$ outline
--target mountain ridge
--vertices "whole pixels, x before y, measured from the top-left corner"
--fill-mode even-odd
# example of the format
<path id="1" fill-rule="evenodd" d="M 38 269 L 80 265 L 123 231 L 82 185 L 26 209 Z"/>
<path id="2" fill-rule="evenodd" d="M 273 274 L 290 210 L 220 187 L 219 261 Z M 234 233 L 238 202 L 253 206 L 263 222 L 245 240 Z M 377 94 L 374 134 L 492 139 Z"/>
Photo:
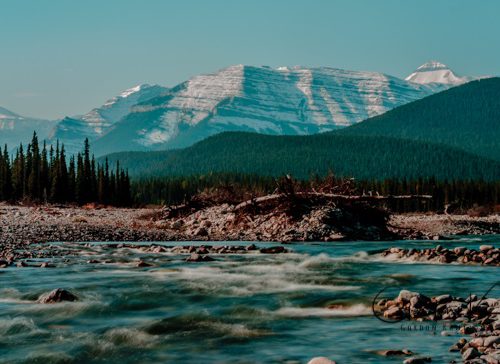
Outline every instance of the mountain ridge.
<path id="1" fill-rule="evenodd" d="M 448 85 L 421 85 L 377 72 L 351 71 L 330 67 L 280 67 L 276 68 L 236 65 L 208 74 L 196 76 L 172 88 L 169 93 L 138 105 L 108 133 L 94 143 L 98 155 L 120 150 L 120 142 L 125 139 L 130 141 L 128 150 L 158 150 L 188 146 L 211 135 L 226 131 L 251 131 L 274 135 L 304 135 L 333 130 L 351 125 L 371 116 L 377 115 L 400 105 L 426 96 L 449 87 Z"/>

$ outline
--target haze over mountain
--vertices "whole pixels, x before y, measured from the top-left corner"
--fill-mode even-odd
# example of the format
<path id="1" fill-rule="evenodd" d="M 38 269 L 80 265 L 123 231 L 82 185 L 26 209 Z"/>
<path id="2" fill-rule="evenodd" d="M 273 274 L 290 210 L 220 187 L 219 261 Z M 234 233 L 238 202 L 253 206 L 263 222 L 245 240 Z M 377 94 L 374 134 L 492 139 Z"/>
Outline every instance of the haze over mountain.
<path id="1" fill-rule="evenodd" d="M 3 147 L 6 143 L 11 150 L 16 147 L 21 143 L 25 144 L 30 141 L 34 130 L 36 130 L 43 140 L 46 138 L 57 123 L 57 121 L 53 121 L 24 117 L 4 108 L 0 107 L 0 146 Z"/>

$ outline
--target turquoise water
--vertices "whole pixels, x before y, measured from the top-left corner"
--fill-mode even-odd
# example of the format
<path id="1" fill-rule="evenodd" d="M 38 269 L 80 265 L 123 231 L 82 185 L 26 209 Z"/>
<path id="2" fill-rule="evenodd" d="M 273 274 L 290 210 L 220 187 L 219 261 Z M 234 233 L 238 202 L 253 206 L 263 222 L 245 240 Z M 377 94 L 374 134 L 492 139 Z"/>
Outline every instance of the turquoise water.
<path id="1" fill-rule="evenodd" d="M 498 278 L 498 268 L 475 266 L 401 263 L 388 261 L 374 255 L 377 251 L 392 246 L 421 248 L 435 246 L 436 242 L 413 241 L 380 243 L 359 242 L 295 244 L 286 246 L 293 251 L 289 254 L 265 255 L 256 253 L 239 255 L 214 255 L 216 262 L 185 263 L 185 255 L 143 253 L 140 249 L 105 249 L 103 245 L 83 250 L 80 256 L 55 260 L 56 269 L 12 268 L 0 270 L 0 363 L 305 363 L 314 356 L 326 356 L 341 363 L 402 363 L 403 357 L 385 358 L 373 352 L 378 350 L 407 348 L 419 354 L 433 356 L 433 362 L 442 363 L 458 358 L 457 353 L 448 353 L 448 348 L 457 340 L 457 336 L 441 336 L 441 323 L 435 331 L 404 332 L 400 325 L 380 322 L 371 314 L 371 300 L 380 289 L 388 286 L 385 296 L 395 296 L 402 289 L 414 290 L 429 295 L 448 293 L 464 296 L 470 293 L 483 294 Z M 39 295 L 58 287 L 66 288 L 80 297 L 80 301 L 48 305 L 34 303 Z M 498 244 L 499 236 L 441 242 L 445 246 L 467 246 L 476 247 L 484 242 Z M 153 267 L 137 268 L 134 263 L 140 258 L 152 263 Z M 87 264 L 89 258 L 113 261 L 108 264 Z M 489 295 L 498 297 L 500 292 L 493 292 Z"/>

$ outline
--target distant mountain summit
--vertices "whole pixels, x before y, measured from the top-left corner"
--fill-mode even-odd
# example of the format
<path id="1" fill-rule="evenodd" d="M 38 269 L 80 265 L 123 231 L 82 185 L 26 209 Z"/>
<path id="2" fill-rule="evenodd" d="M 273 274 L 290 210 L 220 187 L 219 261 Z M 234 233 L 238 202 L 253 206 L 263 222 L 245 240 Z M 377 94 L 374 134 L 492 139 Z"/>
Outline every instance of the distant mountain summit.
<path id="1" fill-rule="evenodd" d="M 21 143 L 25 144 L 30 141 L 34 131 L 36 130 L 42 140 L 43 139 L 47 138 L 50 132 L 58 122 L 33 118 L 22 116 L 0 106 L 0 147 L 2 148 L 6 143 L 11 150 L 16 147 Z"/>
<path id="2" fill-rule="evenodd" d="M 454 86 L 463 84 L 473 79 L 470 77 L 461 77 L 455 74 L 454 71 L 444 64 L 437 61 L 429 61 L 419 67 L 411 74 L 405 79 L 407 81 L 420 84 L 440 84 Z"/>

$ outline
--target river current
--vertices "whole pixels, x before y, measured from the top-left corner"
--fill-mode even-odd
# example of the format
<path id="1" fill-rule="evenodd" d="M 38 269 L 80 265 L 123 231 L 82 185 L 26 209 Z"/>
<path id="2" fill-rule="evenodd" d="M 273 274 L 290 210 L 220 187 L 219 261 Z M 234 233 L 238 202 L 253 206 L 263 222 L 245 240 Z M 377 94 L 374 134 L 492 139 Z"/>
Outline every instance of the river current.
<path id="1" fill-rule="evenodd" d="M 421 323 L 417 330 L 408 331 L 408 322 L 384 323 L 372 315 L 371 303 L 377 292 L 386 287 L 383 297 L 395 297 L 402 288 L 417 291 L 430 296 L 448 293 L 463 297 L 471 293 L 482 295 L 499 277 L 499 268 L 452 264 L 429 264 L 389 261 L 375 254 L 390 246 L 421 248 L 435 246 L 438 242 L 420 241 L 400 241 L 396 242 L 358 242 L 291 244 L 286 246 L 292 251 L 286 254 L 261 254 L 257 253 L 214 255 L 214 262 L 185 263 L 186 256 L 167 253 L 152 254 L 136 249 L 93 249 L 91 257 L 86 249 L 77 257 L 55 259 L 56 268 L 9 268 L 0 270 L 0 363 L 290 363 L 305 363 L 314 356 L 325 356 L 340 363 L 402 363 L 403 357 L 382 357 L 375 351 L 406 348 L 418 354 L 431 356 L 436 363 L 446 363 L 460 356 L 447 350 L 459 337 L 443 323 Z M 35 299 L 54 288 L 64 288 L 79 296 L 79 301 L 54 304 L 38 304 Z M 461 246 L 476 247 L 485 243 L 498 245 L 499 236 L 464 238 L 439 243 L 447 247 Z M 134 263 L 140 258 L 154 264 L 150 267 L 138 268 Z M 89 258 L 112 261 L 107 264 L 87 264 Z M 498 289 L 490 293 L 491 298 L 500 296 Z M 243 244 L 239 242 L 223 242 L 215 245 Z M 450 336 L 442 335 L 442 331 L 451 332 Z"/>

